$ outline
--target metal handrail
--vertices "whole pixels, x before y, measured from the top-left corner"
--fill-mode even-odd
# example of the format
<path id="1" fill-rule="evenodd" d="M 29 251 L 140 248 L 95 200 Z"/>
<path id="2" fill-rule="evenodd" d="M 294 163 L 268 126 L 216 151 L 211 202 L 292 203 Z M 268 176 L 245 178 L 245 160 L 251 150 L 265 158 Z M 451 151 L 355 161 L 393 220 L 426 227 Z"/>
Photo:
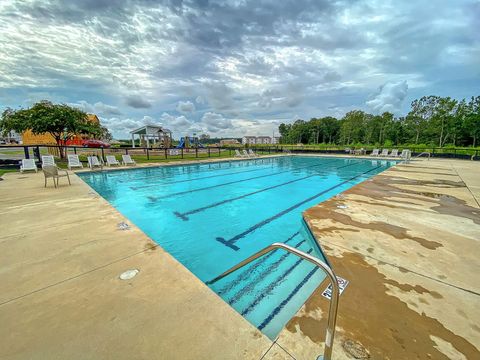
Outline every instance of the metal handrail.
<path id="1" fill-rule="evenodd" d="M 428 159 L 430 159 L 431 155 L 431 153 L 429 152 L 423 152 L 415 156 L 415 158 L 418 158 L 423 155 L 428 155 Z"/>
<path id="2" fill-rule="evenodd" d="M 329 307 L 329 313 L 326 334 L 324 354 L 318 356 L 317 360 L 331 360 L 335 328 L 337 315 L 339 295 L 339 288 L 337 279 L 331 268 L 325 263 L 319 259 L 309 254 L 288 245 L 281 243 L 273 243 L 242 261 L 206 283 L 208 284 L 212 284 L 241 268 L 258 258 L 274 250 L 279 248 L 298 256 L 306 260 L 323 269 L 326 273 L 332 285 L 332 294 Z"/>

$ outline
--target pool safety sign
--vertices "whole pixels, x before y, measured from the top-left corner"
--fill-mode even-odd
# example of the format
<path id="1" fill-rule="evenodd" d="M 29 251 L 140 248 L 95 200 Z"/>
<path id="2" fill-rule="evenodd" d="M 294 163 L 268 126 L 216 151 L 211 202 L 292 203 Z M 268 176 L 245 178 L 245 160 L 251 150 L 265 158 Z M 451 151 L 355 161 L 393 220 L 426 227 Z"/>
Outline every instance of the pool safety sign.
<path id="1" fill-rule="evenodd" d="M 348 285 L 349 281 L 340 277 L 337 277 L 337 281 L 339 286 L 339 291 L 340 295 L 342 294 L 347 285 Z M 330 300 L 331 299 L 332 291 L 332 286 L 330 283 L 327 288 L 322 292 L 322 296 Z"/>

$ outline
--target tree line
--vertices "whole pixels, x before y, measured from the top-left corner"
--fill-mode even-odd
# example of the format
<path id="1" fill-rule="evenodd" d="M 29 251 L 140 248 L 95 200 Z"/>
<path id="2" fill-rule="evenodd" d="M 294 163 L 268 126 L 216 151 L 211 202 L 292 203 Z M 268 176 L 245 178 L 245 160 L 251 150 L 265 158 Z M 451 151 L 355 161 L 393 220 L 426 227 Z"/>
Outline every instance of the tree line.
<path id="1" fill-rule="evenodd" d="M 281 142 L 285 144 L 312 144 L 363 145 L 387 146 L 398 145 L 423 145 L 443 147 L 448 146 L 461 147 L 478 146 L 480 138 L 480 96 L 472 97 L 468 100 L 457 100 L 449 97 L 425 96 L 412 102 L 410 111 L 403 117 L 396 117 L 388 112 L 378 115 L 373 115 L 360 110 L 354 110 L 347 113 L 343 118 L 339 119 L 332 117 L 313 118 L 308 121 L 299 119 L 292 124 L 280 124 L 279 129 L 281 136 Z"/>

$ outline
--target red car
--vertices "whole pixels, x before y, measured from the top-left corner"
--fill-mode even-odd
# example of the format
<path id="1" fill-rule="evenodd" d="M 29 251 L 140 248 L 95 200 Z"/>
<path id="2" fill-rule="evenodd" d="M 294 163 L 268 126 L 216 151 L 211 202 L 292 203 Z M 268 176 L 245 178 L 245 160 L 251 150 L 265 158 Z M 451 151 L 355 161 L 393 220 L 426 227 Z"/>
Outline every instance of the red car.
<path id="1" fill-rule="evenodd" d="M 96 148 L 109 148 L 111 145 L 107 143 L 100 140 L 96 140 L 92 139 L 90 140 L 84 140 L 82 141 L 82 145 L 83 147 Z"/>

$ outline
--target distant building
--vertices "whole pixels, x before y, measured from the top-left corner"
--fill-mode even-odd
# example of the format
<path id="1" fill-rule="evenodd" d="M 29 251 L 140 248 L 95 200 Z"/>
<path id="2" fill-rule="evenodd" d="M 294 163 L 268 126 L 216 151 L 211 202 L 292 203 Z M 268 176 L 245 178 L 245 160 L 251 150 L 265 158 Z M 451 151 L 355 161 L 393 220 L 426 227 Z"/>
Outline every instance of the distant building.
<path id="1" fill-rule="evenodd" d="M 5 139 L 8 143 L 21 143 L 22 141 L 21 135 L 16 132 L 12 130 L 7 133 Z"/>
<path id="2" fill-rule="evenodd" d="M 242 144 L 246 144 L 253 145 L 258 144 L 256 145 L 265 144 L 275 144 L 279 143 L 279 137 L 275 137 L 273 138 L 269 136 L 257 136 L 259 137 L 253 136 L 244 136 L 242 139 Z"/>
<path id="3" fill-rule="evenodd" d="M 240 144 L 238 140 L 236 139 L 221 139 L 220 142 L 220 146 L 229 145 L 233 145 Z"/>
<path id="4" fill-rule="evenodd" d="M 55 138 L 49 133 L 35 134 L 30 130 L 26 130 L 21 134 L 23 144 L 28 145 L 54 144 L 56 144 Z M 77 134 L 65 141 L 65 145 L 82 145 L 82 141 L 89 138 L 87 135 Z M 100 123 L 99 119 L 96 115 L 92 114 L 87 114 L 87 120 L 92 123 L 99 124 Z"/>
<path id="5" fill-rule="evenodd" d="M 246 145 L 247 144 L 252 145 L 256 144 L 256 137 L 254 136 L 244 136 L 242 139 L 242 144 Z"/>
<path id="6" fill-rule="evenodd" d="M 256 139 L 256 144 L 271 144 L 272 142 L 272 138 L 268 136 L 258 136 Z"/>

